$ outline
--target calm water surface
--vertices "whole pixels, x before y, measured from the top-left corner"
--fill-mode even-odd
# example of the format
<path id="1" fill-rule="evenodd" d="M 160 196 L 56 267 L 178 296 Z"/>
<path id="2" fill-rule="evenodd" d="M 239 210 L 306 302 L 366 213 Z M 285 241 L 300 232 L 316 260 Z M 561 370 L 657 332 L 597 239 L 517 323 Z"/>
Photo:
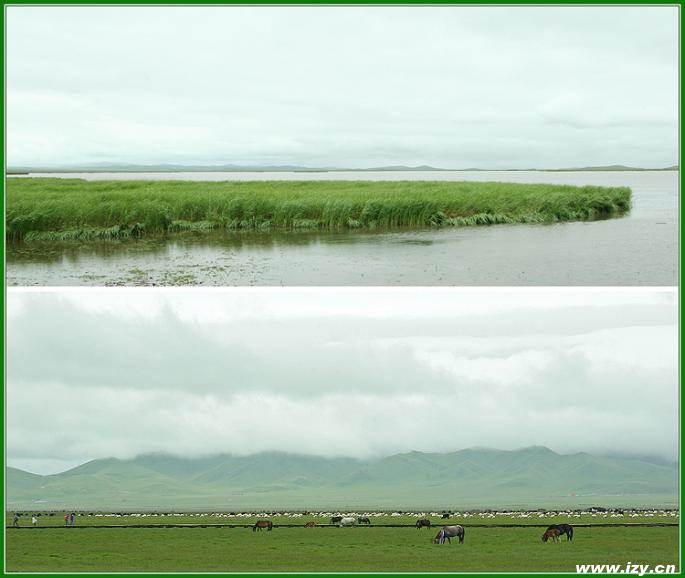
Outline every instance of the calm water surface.
<path id="1" fill-rule="evenodd" d="M 401 172 L 233 173 L 81 173 L 41 175 L 98 180 L 125 179 L 210 180 L 455 180 L 549 183 L 579 185 L 630 186 L 633 191 L 633 210 L 625 217 L 603 221 L 539 225 L 505 225 L 385 232 L 291 232 L 264 234 L 249 232 L 218 232 L 176 235 L 168 238 L 101 242 L 27 243 L 7 245 L 7 281 L 11 285 L 420 285 L 676 285 L 678 277 L 678 172 Z"/>

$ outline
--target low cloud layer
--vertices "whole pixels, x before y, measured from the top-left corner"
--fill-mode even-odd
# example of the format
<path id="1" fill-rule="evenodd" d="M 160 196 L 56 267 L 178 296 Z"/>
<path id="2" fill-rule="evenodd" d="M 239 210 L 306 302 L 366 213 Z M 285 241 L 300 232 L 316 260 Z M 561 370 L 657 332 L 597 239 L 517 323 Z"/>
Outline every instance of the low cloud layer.
<path id="1" fill-rule="evenodd" d="M 676 164 L 678 157 L 678 8 L 674 6 L 478 7 L 94 7 L 12 6 L 7 10 L 7 133 L 9 165 L 93 162 L 287 164 L 358 167 L 392 164 L 430 164 L 451 168 L 544 168 L 622 163 L 649 167 Z"/>
<path id="2" fill-rule="evenodd" d="M 44 470 L 99 457 L 128 457 L 157 450 L 188 456 L 228 452 L 242 454 L 273 450 L 320 455 L 370 457 L 412 450 L 445 452 L 475 445 L 510 449 L 540 443 L 562 452 L 579 450 L 647 454 L 675 458 L 677 445 L 677 339 L 675 294 L 671 292 L 519 291 L 382 290 L 332 290 L 164 292 L 118 291 L 34 292 L 10 291 L 8 303 L 8 386 L 7 439 L 10 464 Z"/>

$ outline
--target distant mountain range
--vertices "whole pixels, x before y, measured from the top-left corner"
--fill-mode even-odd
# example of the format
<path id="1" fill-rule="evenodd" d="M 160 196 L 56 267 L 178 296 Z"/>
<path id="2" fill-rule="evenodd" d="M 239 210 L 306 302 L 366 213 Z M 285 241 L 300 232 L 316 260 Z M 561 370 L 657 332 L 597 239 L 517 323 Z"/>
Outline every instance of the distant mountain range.
<path id="1" fill-rule="evenodd" d="M 602 171 L 606 172 L 617 171 L 617 172 L 624 171 L 678 171 L 680 166 L 676 165 L 662 168 L 641 168 L 622 165 L 608 165 L 606 166 L 596 166 L 573 168 L 551 169 L 547 169 L 547 172 L 561 172 L 568 171 L 566 172 L 589 171 Z"/>
<path id="2" fill-rule="evenodd" d="M 236 511 L 264 508 L 279 509 L 343 509 L 350 508 L 395 509 L 523 507 L 646 506 L 673 505 L 677 502 L 678 464 L 654 458 L 607 456 L 595 456 L 585 453 L 560 455 L 543 446 L 512 451 L 473 448 L 451 453 L 410 452 L 373 460 L 316 457 L 279 453 L 263 453 L 247 456 L 222 455 L 196 459 L 182 458 L 164 454 L 143 455 L 131 460 L 97 459 L 62 473 L 43 476 L 12 468 L 6 470 L 8 509 L 108 509 L 112 508 L 145 509 L 213 509 Z"/>
<path id="3" fill-rule="evenodd" d="M 606 171 L 676 171 L 680 169 L 677 165 L 663 168 L 643 168 L 615 165 L 552 169 L 483 169 L 479 168 L 453 169 L 439 168 L 427 165 L 413 166 L 396 165 L 367 168 L 312 167 L 294 165 L 267 165 L 249 166 L 232 164 L 210 165 L 156 164 L 147 165 L 116 163 L 97 163 L 54 167 L 44 166 L 14 166 L 7 169 L 7 174 L 79 172 L 253 172 L 343 172 L 347 171 L 364 172 L 383 171 L 387 172 L 416 171 L 455 171 L 459 172 L 474 171 L 508 171 L 515 172 L 528 171 L 551 172 Z"/>
<path id="4" fill-rule="evenodd" d="M 321 167 L 310 167 L 295 165 L 257 165 L 251 166 L 231 164 L 211 165 L 156 164 L 148 165 L 113 163 L 99 163 L 95 164 L 73 165 L 56 167 L 42 166 L 17 166 L 8 168 L 8 173 L 47 172 L 316 172 L 365 171 L 439 171 L 446 170 L 425 165 L 413 167 L 405 166 L 390 166 L 361 169 L 357 168 Z"/>

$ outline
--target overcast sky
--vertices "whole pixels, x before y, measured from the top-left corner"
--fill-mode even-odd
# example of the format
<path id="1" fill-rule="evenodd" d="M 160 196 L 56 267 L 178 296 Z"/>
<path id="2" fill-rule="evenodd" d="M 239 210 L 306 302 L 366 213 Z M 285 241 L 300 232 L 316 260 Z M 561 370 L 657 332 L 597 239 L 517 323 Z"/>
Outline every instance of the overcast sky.
<path id="1" fill-rule="evenodd" d="M 41 7 L 7 7 L 7 132 L 9 165 L 49 165 L 94 162 L 288 164 L 319 166 L 368 167 L 389 164 L 428 164 L 451 168 L 544 168 L 621 163 L 655 168 L 677 163 L 678 7 Z"/>
<path id="2" fill-rule="evenodd" d="M 30 292 L 8 289 L 8 370 L 7 443 L 9 464 L 40 473 L 55 472 L 93 458 L 130 456 L 157 451 L 193 456 L 228 452 L 242 454 L 273 450 L 328 456 L 375 457 L 413 450 L 443 452 L 476 446 L 510 449 L 541 444 L 560 452 L 585 451 L 660 455 L 674 460 L 677 447 L 677 341 L 675 292 L 671 291 L 512 290 L 398 289 L 316 289 L 156 291 L 91 289 Z"/>

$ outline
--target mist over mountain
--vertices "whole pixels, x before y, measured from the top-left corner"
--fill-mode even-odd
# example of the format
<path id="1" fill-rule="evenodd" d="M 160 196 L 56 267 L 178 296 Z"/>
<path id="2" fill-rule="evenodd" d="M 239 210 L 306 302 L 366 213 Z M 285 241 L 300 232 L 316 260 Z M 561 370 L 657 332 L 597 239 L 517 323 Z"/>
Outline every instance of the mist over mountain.
<path id="1" fill-rule="evenodd" d="M 363 508 L 386 509 L 525 507 L 582 507 L 588 505 L 656 506 L 677 504 L 678 464 L 658 459 L 624 456 L 594 456 L 583 452 L 569 455 L 561 455 L 545 447 L 535 446 L 513 451 L 476 448 L 449 453 L 408 452 L 373 460 L 319 457 L 270 452 L 246 456 L 220 455 L 203 458 L 185 458 L 164 454 L 149 454 L 126 460 L 110 458 L 94 460 L 59 474 L 42 476 L 7 467 L 7 500 L 9 508 L 52 509 L 165 508 L 210 509 L 239 511 L 254 508 L 326 509 Z"/>
<path id="2" fill-rule="evenodd" d="M 676 171 L 680 168 L 676 165 L 665 167 L 648 168 L 629 166 L 619 164 L 568 168 L 539 168 L 517 169 L 512 168 L 488 169 L 476 167 L 460 168 L 437 167 L 425 164 L 416 166 L 400 165 L 389 165 L 368 167 L 322 166 L 313 166 L 289 164 L 278 165 L 256 164 L 240 164 L 226 163 L 206 164 L 160 163 L 150 164 L 100 162 L 96 163 L 49 165 L 19 165 L 7 167 L 7 174 L 78 172 L 232 172 L 341 172 L 349 171 L 362 172 L 443 171 L 467 172 L 472 171 L 509 171 L 513 172 L 528 171 L 555 172 L 600 171 L 606 172 L 637 171 Z"/>

